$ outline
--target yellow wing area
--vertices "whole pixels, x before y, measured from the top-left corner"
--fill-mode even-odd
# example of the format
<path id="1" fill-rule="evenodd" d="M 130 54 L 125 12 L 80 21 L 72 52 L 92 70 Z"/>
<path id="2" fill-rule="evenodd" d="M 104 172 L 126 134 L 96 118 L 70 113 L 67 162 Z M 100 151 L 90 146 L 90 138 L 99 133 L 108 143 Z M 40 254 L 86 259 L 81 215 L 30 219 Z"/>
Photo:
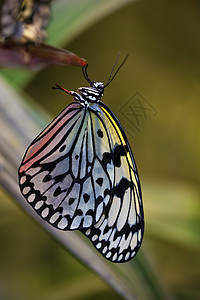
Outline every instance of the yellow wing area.
<path id="1" fill-rule="evenodd" d="M 127 146 L 127 142 L 125 140 L 123 135 L 126 133 L 123 133 L 122 135 L 122 131 L 119 127 L 119 125 L 118 125 L 113 117 L 113 113 L 111 114 L 105 107 L 101 107 L 101 108 L 106 115 L 107 116 L 114 127 L 120 139 L 121 143 L 123 146 Z M 127 147 L 125 147 L 126 152 L 126 156 L 129 164 L 133 169 L 135 169 L 131 158 L 130 153 L 127 149 Z"/>

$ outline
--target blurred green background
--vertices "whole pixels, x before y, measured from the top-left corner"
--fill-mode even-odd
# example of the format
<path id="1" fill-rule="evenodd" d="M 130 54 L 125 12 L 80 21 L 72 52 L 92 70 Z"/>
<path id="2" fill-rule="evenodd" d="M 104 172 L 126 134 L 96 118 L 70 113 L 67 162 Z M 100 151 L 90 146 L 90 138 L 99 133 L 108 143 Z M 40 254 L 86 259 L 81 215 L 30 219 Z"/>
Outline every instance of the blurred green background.
<path id="1" fill-rule="evenodd" d="M 199 232 L 200 202 L 199 177 L 200 155 L 200 27 L 200 1 L 176 1 L 131 1 L 115 11 L 115 1 L 107 1 L 112 5 L 100 13 L 86 15 L 85 26 L 81 24 L 74 29 L 74 33 L 62 38 L 62 42 L 55 38 L 55 43 L 87 59 L 89 65 L 88 72 L 92 80 L 107 81 L 119 50 L 121 53 L 120 60 L 129 52 L 128 60 L 111 84 L 106 88 L 103 100 L 116 115 L 127 131 L 138 168 L 143 192 L 146 226 L 143 247 L 151 262 L 157 276 L 161 278 L 166 290 L 172 295 L 172 299 L 200 299 L 200 241 Z M 4 300 L 25 299 L 53 300 L 76 299 L 122 299 L 109 286 L 64 250 L 9 199 L 2 189 L 0 208 L 0 298 Z M 16 75 L 23 71 L 5 71 L 4 75 L 11 79 L 13 75 L 16 80 L 13 84 L 18 90 L 21 85 L 31 104 L 34 101 L 54 118 L 72 99 L 69 95 L 50 89 L 55 82 L 70 90 L 75 90 L 80 86 L 87 85 L 79 67 L 48 66 L 41 71 L 33 73 L 27 82 L 22 84 Z M 56 18 L 49 27 L 49 42 L 53 36 L 54 24 L 59 24 L 60 19 Z M 84 12 L 78 4 L 73 9 L 79 11 L 81 16 Z M 146 107 L 145 115 L 139 104 Z M 93 1 L 94 10 L 99 1 Z M 151 299 L 165 299 L 160 297 L 155 296 Z M 137 258 L 132 263 L 137 265 Z"/>

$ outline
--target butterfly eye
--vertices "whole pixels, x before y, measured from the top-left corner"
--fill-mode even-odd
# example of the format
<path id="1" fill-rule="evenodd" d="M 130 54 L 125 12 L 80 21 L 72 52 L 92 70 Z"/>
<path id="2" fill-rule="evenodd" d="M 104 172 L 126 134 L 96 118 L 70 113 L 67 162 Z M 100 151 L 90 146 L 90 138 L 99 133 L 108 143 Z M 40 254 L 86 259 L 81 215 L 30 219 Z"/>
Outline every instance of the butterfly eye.
<path id="1" fill-rule="evenodd" d="M 104 90 L 104 86 L 105 85 L 101 84 L 99 85 L 98 85 L 97 89 L 100 90 Z"/>
<path id="2" fill-rule="evenodd" d="M 101 82 L 91 82 L 91 86 L 95 88 L 99 91 L 103 91 L 104 89 L 104 84 Z"/>

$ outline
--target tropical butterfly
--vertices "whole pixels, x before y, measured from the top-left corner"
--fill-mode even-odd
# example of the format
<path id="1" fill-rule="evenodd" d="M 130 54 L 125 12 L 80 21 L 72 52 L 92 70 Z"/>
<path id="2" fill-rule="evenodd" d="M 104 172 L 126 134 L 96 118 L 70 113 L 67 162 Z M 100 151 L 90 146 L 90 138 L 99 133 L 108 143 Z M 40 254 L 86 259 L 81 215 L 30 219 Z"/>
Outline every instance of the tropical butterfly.
<path id="1" fill-rule="evenodd" d="M 11 67 L 27 67 L 35 69 L 46 64 L 58 64 L 67 65 L 82 66 L 86 64 L 86 60 L 64 49 L 62 49 L 49 45 L 43 43 L 43 41 L 47 36 L 46 28 L 50 18 L 51 13 L 50 6 L 51 0 L 2 0 L 0 6 L 0 66 Z"/>
<path id="2" fill-rule="evenodd" d="M 112 112 L 101 100 L 105 88 L 113 79 L 125 60 L 112 77 L 112 72 L 107 83 L 91 81 L 88 76 L 87 65 L 83 67 L 83 74 L 91 87 L 80 87 L 77 92 L 66 90 L 57 84 L 54 88 L 59 89 L 74 97 L 74 101 L 65 108 L 34 140 L 28 148 L 19 168 L 19 183 L 22 194 L 39 215 L 50 224 L 59 229 L 66 230 L 80 230 L 85 236 L 89 238 L 95 247 L 104 257 L 112 262 L 127 262 L 135 256 L 141 246 L 144 230 L 144 220 L 140 182 L 134 158 L 129 143 L 121 125 L 116 117 Z"/>

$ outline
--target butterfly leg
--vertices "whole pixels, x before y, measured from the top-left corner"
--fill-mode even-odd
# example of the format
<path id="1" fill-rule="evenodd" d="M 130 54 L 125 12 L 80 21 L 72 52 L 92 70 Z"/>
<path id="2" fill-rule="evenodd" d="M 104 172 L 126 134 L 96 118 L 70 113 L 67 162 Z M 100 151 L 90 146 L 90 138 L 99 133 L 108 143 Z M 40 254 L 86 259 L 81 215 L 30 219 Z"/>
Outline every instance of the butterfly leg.
<path id="1" fill-rule="evenodd" d="M 67 93 L 68 94 L 72 94 L 72 96 L 74 92 L 73 91 L 69 91 L 66 89 L 62 87 L 56 83 L 55 86 L 52 87 L 52 89 L 59 89 Z"/>

